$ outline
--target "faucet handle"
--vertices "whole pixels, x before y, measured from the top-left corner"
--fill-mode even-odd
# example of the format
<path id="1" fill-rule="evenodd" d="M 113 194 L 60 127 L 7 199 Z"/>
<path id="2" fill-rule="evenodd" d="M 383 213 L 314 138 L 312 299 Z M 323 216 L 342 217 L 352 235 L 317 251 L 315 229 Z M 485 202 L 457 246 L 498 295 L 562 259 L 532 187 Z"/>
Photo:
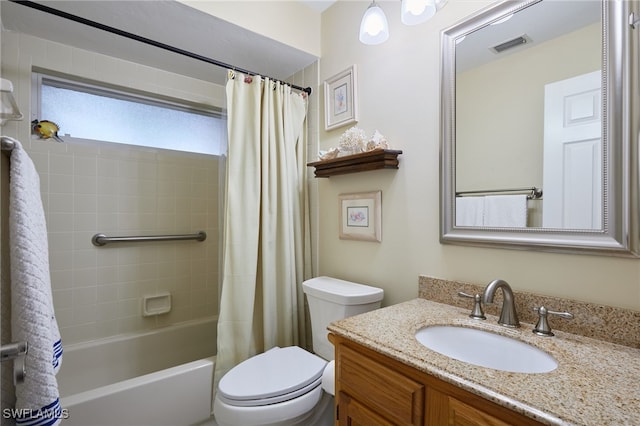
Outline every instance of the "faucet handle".
<path id="1" fill-rule="evenodd" d="M 538 307 L 534 307 L 534 311 L 538 312 L 539 318 L 533 330 L 534 333 L 543 336 L 548 337 L 555 336 L 549 325 L 547 317 L 549 314 L 559 316 L 562 318 L 569 319 L 573 318 L 572 314 L 568 312 L 561 312 L 553 311 L 549 310 L 543 306 Z"/>
<path id="2" fill-rule="evenodd" d="M 480 319 L 485 320 L 486 318 L 483 311 L 481 303 L 481 295 L 479 294 L 472 295 L 464 292 L 458 292 L 458 296 L 461 297 L 474 299 L 474 305 L 471 314 L 468 316 L 475 319 Z"/>

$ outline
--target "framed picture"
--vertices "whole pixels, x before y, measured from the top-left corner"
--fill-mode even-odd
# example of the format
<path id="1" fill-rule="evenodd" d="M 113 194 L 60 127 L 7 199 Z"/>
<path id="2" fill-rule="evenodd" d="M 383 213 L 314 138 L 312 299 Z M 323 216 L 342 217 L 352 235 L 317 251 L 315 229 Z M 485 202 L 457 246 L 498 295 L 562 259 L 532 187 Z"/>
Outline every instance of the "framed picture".
<path id="1" fill-rule="evenodd" d="M 329 130 L 352 123 L 357 122 L 358 118 L 357 114 L 356 65 L 353 66 L 335 75 L 324 82 L 325 118 L 325 130 Z"/>
<path id="2" fill-rule="evenodd" d="M 381 242 L 381 191 L 375 191 L 374 192 L 343 194 L 339 194 L 339 239 L 345 239 Z"/>

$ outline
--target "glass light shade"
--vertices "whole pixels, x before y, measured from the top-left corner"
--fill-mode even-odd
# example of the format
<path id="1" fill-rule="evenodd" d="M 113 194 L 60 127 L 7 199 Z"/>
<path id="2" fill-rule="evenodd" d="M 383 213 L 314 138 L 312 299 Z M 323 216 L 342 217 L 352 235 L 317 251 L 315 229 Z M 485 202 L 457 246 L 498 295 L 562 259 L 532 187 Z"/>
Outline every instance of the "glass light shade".
<path id="1" fill-rule="evenodd" d="M 401 11 L 401 20 L 404 25 L 416 25 L 425 22 L 436 14 L 436 0 L 402 0 Z"/>
<path id="2" fill-rule="evenodd" d="M 387 19 L 382 9 L 373 1 L 366 11 L 361 22 L 359 39 L 363 44 L 373 45 L 380 44 L 386 41 L 389 36 L 389 31 Z"/>

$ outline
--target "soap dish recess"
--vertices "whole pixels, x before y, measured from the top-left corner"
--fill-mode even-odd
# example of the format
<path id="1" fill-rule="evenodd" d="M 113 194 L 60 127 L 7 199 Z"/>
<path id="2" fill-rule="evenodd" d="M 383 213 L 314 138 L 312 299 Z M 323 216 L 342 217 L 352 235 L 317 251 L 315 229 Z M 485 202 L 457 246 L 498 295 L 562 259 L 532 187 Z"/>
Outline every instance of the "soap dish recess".
<path id="1" fill-rule="evenodd" d="M 169 292 L 165 292 L 151 296 L 143 296 L 143 316 L 150 316 L 159 315 L 167 313 L 171 311 L 171 295 Z"/>

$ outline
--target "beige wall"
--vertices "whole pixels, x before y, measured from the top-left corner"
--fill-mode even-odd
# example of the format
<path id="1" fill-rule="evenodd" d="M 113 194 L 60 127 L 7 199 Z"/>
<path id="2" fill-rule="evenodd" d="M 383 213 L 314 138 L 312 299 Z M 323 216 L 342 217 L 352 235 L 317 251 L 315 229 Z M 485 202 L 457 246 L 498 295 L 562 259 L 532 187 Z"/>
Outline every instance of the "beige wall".
<path id="1" fill-rule="evenodd" d="M 594 24 L 558 38 L 500 58 L 491 62 L 456 75 L 456 191 L 469 190 L 543 186 L 544 97 L 544 85 L 601 69 L 601 50 L 590 48 L 601 44 L 601 24 Z"/>
<path id="2" fill-rule="evenodd" d="M 505 279 L 516 289 L 640 310 L 640 260 L 607 257 L 479 248 L 439 244 L 439 32 L 491 2 L 450 0 L 444 9 L 427 23 L 412 27 L 400 24 L 399 1 L 380 2 L 389 20 L 391 37 L 384 45 L 366 46 L 358 43 L 358 27 L 367 4 L 363 2 L 340 1 L 322 15 L 322 49 L 320 82 L 355 63 L 358 67 L 358 85 L 360 116 L 359 126 L 370 134 L 376 129 L 387 136 L 393 148 L 404 150 L 398 171 L 385 170 L 333 177 L 318 181 L 319 253 L 319 273 L 372 284 L 384 288 L 386 305 L 416 297 L 419 274 L 484 284 L 495 278 Z M 382 189 L 382 243 L 338 240 L 338 194 Z M 320 147 L 324 149 L 337 145 L 338 138 L 348 126 L 328 132 L 320 132 Z"/>
<path id="3" fill-rule="evenodd" d="M 230 1 L 219 0 L 213 1 L 191 0 L 177 0 L 189 6 L 264 36 L 288 45 L 318 57 L 320 56 L 320 24 L 321 20 L 320 13 L 297 1 L 279 1 L 265 0 L 243 1 L 234 0 Z"/>
<path id="4" fill-rule="evenodd" d="M 217 316 L 218 274 L 219 198 L 222 166 L 220 157 L 150 149 L 108 143 L 76 142 L 59 143 L 36 139 L 30 135 L 31 71 L 34 66 L 106 83 L 216 106 L 224 106 L 224 87 L 24 35 L 4 33 L 2 37 L 2 73 L 14 83 L 18 103 L 26 119 L 3 126 L 3 133 L 20 139 L 33 160 L 41 179 L 41 189 L 48 229 L 52 285 L 55 309 L 63 340 L 68 344 L 124 333 L 142 331 L 165 325 Z M 200 230 L 207 231 L 207 241 L 94 247 L 90 241 L 93 234 L 101 232 L 110 235 L 141 235 L 189 233 Z M 173 310 L 168 314 L 156 317 L 142 317 L 142 297 L 166 291 L 172 293 Z M 96 120 L 96 125 L 110 125 Z"/>

